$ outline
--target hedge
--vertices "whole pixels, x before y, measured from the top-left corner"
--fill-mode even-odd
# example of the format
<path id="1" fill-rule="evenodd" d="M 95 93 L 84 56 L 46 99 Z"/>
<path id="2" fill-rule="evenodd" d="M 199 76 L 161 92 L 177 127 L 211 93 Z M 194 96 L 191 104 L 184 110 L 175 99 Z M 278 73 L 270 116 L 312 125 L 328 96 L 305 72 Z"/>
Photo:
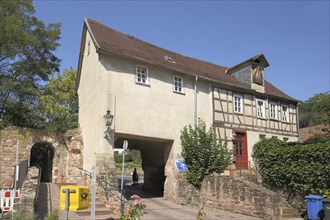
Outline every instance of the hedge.
<path id="1" fill-rule="evenodd" d="M 269 188 L 281 190 L 292 195 L 299 196 L 314 194 L 315 195 L 330 195 L 330 141 L 322 143 L 306 144 L 295 144 L 282 141 L 275 138 L 262 140 L 254 145 L 252 156 L 255 162 L 257 169 L 262 177 L 263 185 Z"/>

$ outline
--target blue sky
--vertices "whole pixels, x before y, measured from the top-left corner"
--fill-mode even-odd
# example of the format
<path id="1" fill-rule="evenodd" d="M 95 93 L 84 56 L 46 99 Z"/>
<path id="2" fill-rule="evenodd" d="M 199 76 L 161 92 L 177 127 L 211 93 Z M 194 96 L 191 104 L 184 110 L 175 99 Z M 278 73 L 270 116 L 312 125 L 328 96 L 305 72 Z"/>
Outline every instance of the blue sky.
<path id="1" fill-rule="evenodd" d="M 62 23 L 61 45 L 55 53 L 62 61 L 61 69 L 73 67 L 77 69 L 81 36 L 84 18 L 91 18 L 117 30 L 134 36 L 148 42 L 184 55 L 207 61 L 227 67 L 233 66 L 260 53 L 265 55 L 270 65 L 265 71 L 265 78 L 275 86 L 294 98 L 304 101 L 316 94 L 326 92 L 330 90 L 329 45 L 330 20 L 329 15 L 330 8 L 329 1 L 207 1 L 108 1 L 50 0 L 37 0 L 33 2 L 36 12 L 36 16 L 45 23 Z"/>

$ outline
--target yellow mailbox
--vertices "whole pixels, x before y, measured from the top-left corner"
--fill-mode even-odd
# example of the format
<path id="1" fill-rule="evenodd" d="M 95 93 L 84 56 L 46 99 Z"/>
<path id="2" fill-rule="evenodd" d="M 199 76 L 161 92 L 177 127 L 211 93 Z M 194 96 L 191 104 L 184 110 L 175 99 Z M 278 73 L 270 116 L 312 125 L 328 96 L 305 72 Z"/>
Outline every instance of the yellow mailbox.
<path id="1" fill-rule="evenodd" d="M 89 205 L 90 197 L 90 191 L 88 187 L 82 186 L 69 185 L 65 185 L 60 187 L 60 208 L 61 210 L 65 210 L 66 204 L 66 193 L 67 191 L 69 195 L 68 198 L 68 205 L 69 210 L 74 211 L 76 211 L 82 209 L 87 209 Z"/>

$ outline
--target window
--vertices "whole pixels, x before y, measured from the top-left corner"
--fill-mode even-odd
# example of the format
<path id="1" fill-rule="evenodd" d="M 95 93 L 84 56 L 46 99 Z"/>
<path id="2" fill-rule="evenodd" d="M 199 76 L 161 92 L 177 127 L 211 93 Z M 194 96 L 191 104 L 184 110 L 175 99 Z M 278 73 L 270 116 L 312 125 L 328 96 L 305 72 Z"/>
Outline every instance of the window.
<path id="1" fill-rule="evenodd" d="M 237 113 L 243 113 L 243 99 L 241 95 L 234 94 L 234 112 Z"/>
<path id="2" fill-rule="evenodd" d="M 257 104 L 257 117 L 260 118 L 265 118 L 265 110 L 264 101 L 262 100 L 256 100 Z"/>
<path id="3" fill-rule="evenodd" d="M 258 67 L 254 67 L 252 71 L 253 82 L 260 85 L 263 85 L 264 81 L 263 79 L 264 77 L 263 78 L 264 72 L 264 68 L 260 66 L 256 66 Z"/>
<path id="4" fill-rule="evenodd" d="M 149 79 L 148 78 L 148 69 L 145 67 L 137 66 L 136 69 L 136 81 L 137 83 L 148 84 Z"/>
<path id="5" fill-rule="evenodd" d="M 236 133 L 235 142 L 236 147 L 235 151 L 237 152 L 235 152 L 236 154 L 234 155 L 239 156 L 243 156 L 243 144 L 244 134 Z"/>
<path id="6" fill-rule="evenodd" d="M 289 138 L 283 137 L 283 141 L 286 142 L 288 142 Z"/>
<path id="7" fill-rule="evenodd" d="M 262 140 L 266 138 L 266 135 L 263 134 L 259 134 L 259 140 Z"/>
<path id="8" fill-rule="evenodd" d="M 282 121 L 285 122 L 289 122 L 289 117 L 288 106 L 284 105 L 282 107 Z"/>
<path id="9" fill-rule="evenodd" d="M 270 119 L 275 119 L 276 121 L 277 117 L 277 104 L 274 102 L 270 102 L 269 107 Z"/>
<path id="10" fill-rule="evenodd" d="M 90 53 L 90 39 L 88 42 L 87 53 L 87 57 Z"/>
<path id="11" fill-rule="evenodd" d="M 182 77 L 177 76 L 173 76 L 173 91 L 176 92 L 183 93 L 183 81 Z"/>

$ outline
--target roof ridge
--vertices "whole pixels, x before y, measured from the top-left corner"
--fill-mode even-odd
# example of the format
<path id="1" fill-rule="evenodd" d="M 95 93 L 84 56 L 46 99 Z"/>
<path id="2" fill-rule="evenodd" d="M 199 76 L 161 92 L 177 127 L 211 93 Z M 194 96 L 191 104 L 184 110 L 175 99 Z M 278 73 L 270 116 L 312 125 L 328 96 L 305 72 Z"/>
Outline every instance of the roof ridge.
<path id="1" fill-rule="evenodd" d="M 96 23 L 99 25 L 100 25 L 105 28 L 110 29 L 114 31 L 132 39 L 134 39 L 148 45 L 162 50 L 174 54 L 181 56 L 185 58 L 187 58 L 201 62 L 207 63 L 212 65 L 221 67 L 226 69 L 230 69 L 228 68 L 230 67 L 224 66 L 200 59 L 184 55 L 180 53 L 172 51 L 162 47 L 156 45 L 149 42 L 143 40 L 130 34 L 125 33 L 110 27 L 103 24 L 95 20 L 88 18 L 86 19 L 89 21 L 91 21 Z"/>

